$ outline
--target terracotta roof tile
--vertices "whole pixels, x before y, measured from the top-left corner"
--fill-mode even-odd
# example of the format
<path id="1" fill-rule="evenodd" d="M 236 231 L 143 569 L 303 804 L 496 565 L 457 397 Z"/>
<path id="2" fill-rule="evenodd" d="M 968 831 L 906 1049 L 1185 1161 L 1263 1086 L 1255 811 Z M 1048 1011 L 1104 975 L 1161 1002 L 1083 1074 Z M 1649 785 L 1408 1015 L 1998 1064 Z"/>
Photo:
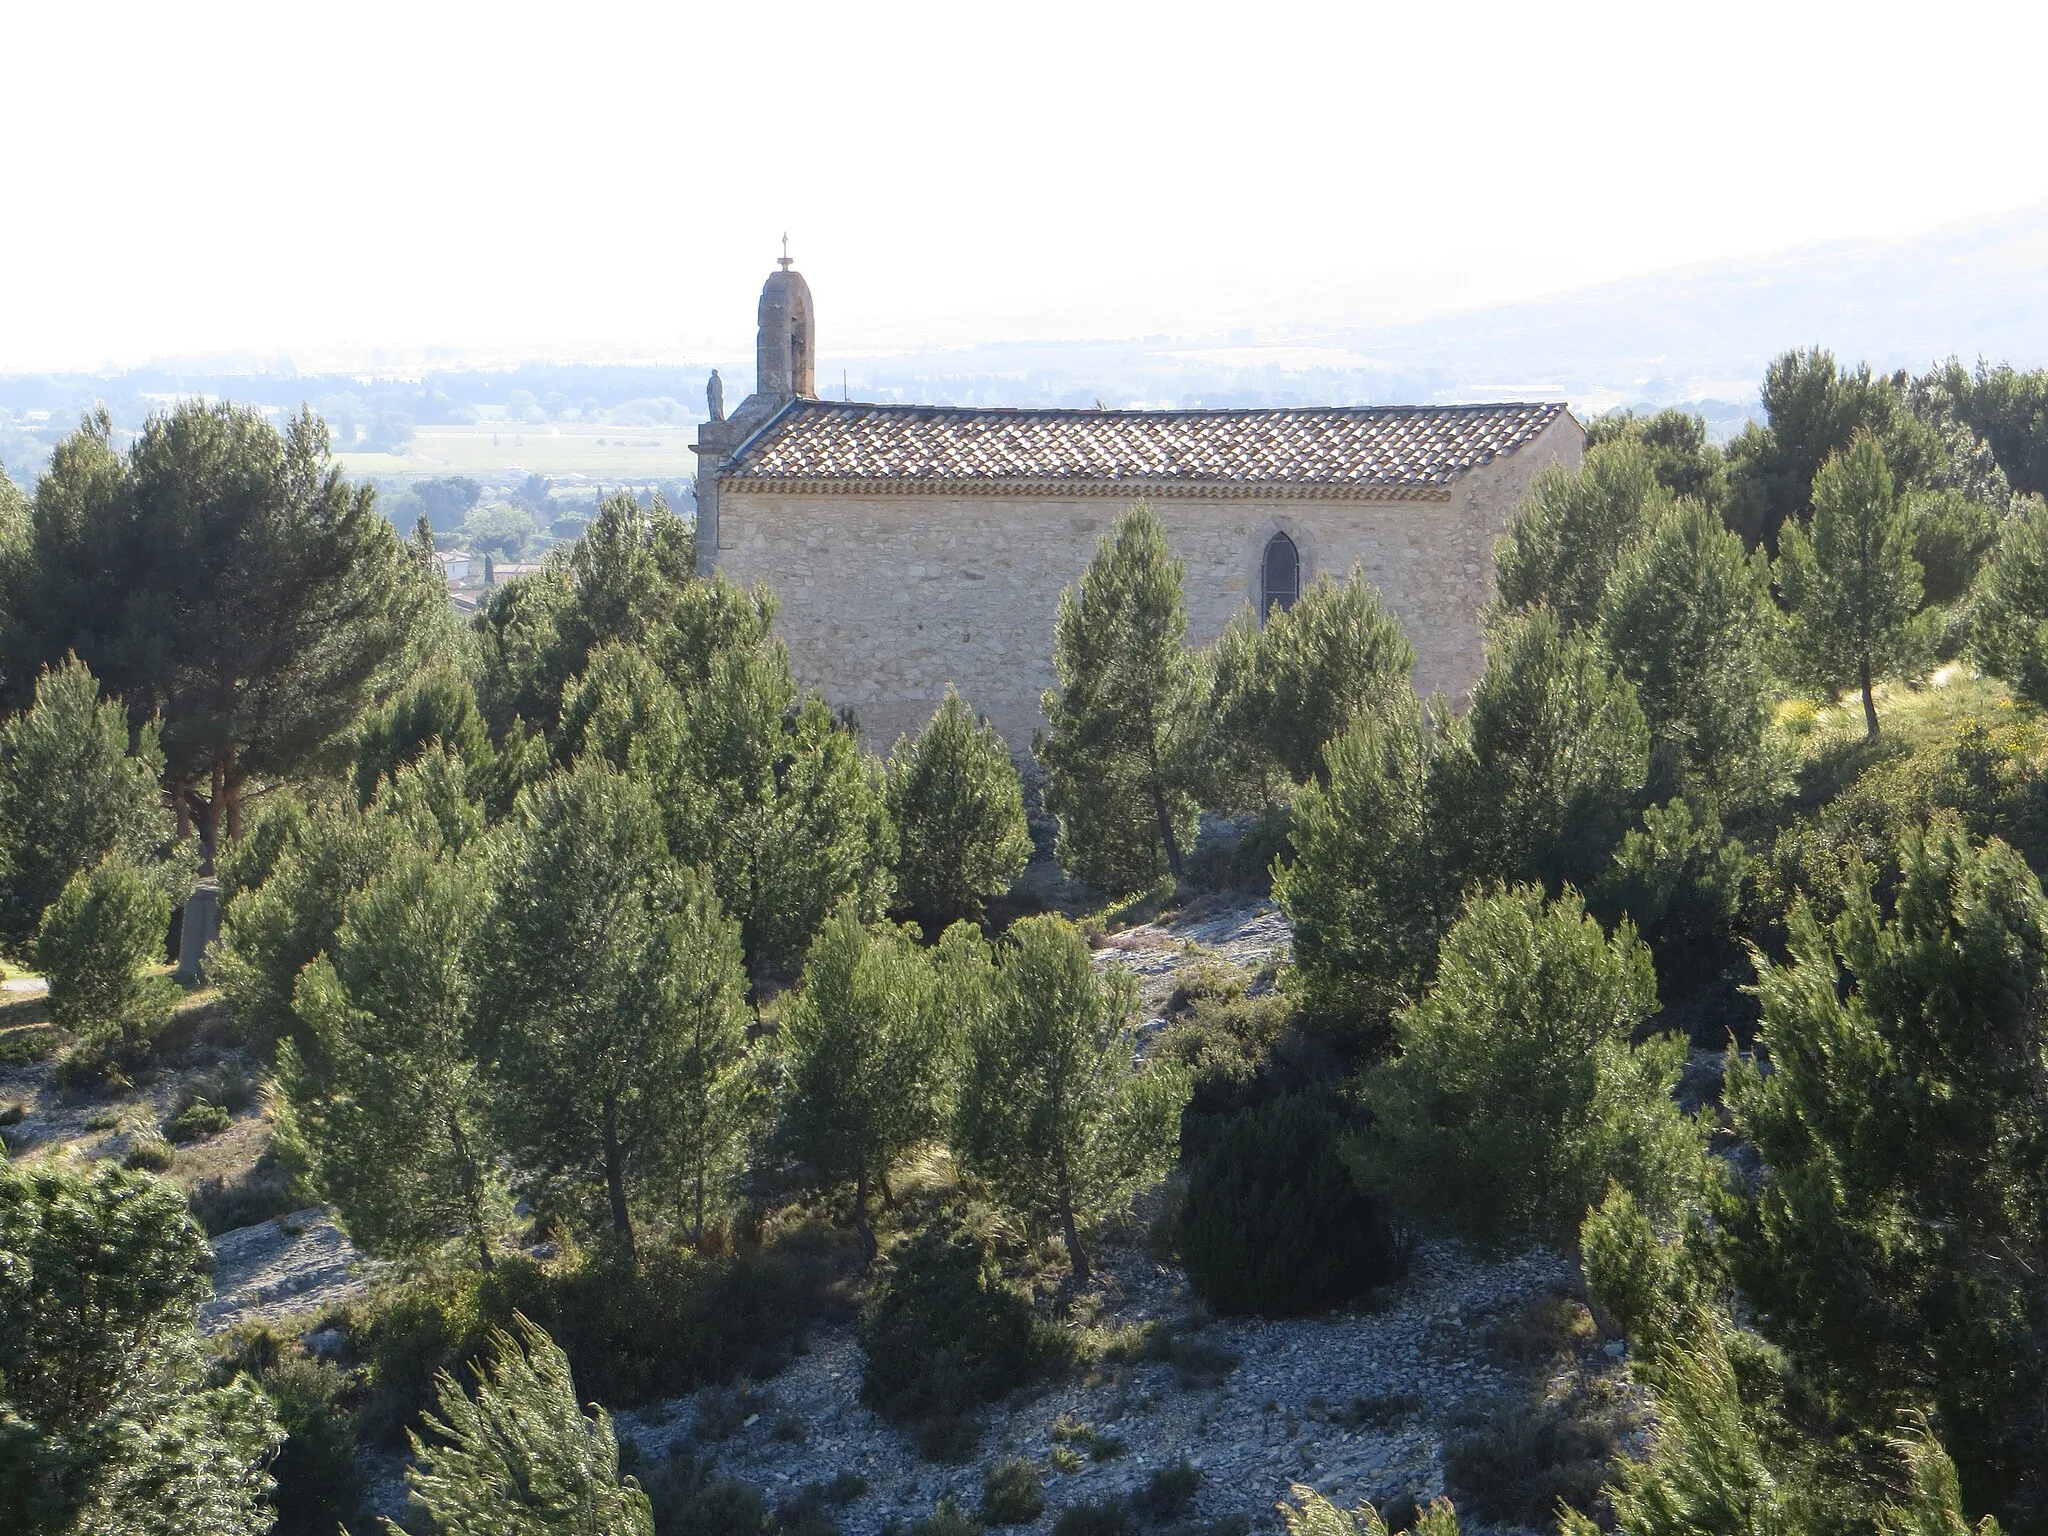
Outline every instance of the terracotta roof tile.
<path id="1" fill-rule="evenodd" d="M 959 408 L 848 403 L 800 399 L 791 402 L 739 449 L 720 475 L 726 481 L 933 482 L 1043 481 L 1132 482 L 1425 490 L 1445 487 L 1460 474 L 1525 445 L 1567 410 L 1561 403 L 1520 403 L 1431 407 L 1337 407 L 1188 411 Z"/>

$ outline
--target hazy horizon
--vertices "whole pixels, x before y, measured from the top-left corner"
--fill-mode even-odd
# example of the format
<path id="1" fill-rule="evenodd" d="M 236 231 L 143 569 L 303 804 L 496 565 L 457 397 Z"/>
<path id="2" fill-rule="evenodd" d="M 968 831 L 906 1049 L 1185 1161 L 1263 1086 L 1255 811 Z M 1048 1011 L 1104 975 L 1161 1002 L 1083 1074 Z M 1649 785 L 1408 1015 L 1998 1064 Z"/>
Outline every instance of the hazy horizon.
<path id="1" fill-rule="evenodd" d="M 1291 339 L 1315 330 L 1380 328 L 1554 297 L 1645 274 L 1835 241 L 1883 241 L 2035 205 L 2048 195 L 2048 168 L 2034 154 L 2032 61 L 2048 42 L 2048 12 L 2016 5 L 1956 5 L 1931 29 L 1906 8 L 1756 2 L 1682 15 L 1584 7 L 1567 21 L 1524 7 L 1284 6 L 1257 20 L 1162 5 L 1049 5 L 1020 16 L 917 4 L 875 18 L 797 2 L 768 13 L 696 6 L 352 7 L 345 16 L 231 4 L 193 13 L 45 8 L 11 21 L 17 64 L 0 108 L 16 237 L 0 245 L 0 372 L 93 372 L 167 359 L 283 358 L 308 371 L 541 359 L 713 361 L 748 357 L 754 296 L 784 233 L 819 297 L 822 359 L 1144 337 Z M 1967 124 L 1967 143 L 1929 129 Z"/>

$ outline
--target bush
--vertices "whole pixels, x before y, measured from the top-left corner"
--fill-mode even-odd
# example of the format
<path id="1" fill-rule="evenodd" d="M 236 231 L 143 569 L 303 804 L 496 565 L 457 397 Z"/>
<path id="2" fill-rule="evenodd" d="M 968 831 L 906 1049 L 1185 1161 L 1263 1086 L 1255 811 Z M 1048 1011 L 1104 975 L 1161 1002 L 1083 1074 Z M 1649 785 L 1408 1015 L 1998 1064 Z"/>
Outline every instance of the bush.
<path id="1" fill-rule="evenodd" d="M 183 1143 L 218 1134 L 228 1129 L 232 1123 L 232 1117 L 224 1107 L 199 1099 L 189 1104 L 170 1118 L 164 1127 L 167 1138 L 174 1143 Z"/>
<path id="2" fill-rule="evenodd" d="M 170 1170 L 175 1160 L 175 1151 L 159 1134 L 150 1133 L 137 1137 L 123 1159 L 123 1168 L 160 1173 Z"/>
<path id="3" fill-rule="evenodd" d="M 114 856 L 71 879 L 43 917 L 36 942 L 35 961 L 49 981 L 52 1021 L 73 1035 L 82 1054 L 92 1058 L 145 1043 L 166 1023 L 178 993 L 174 982 L 148 974 L 163 948 L 170 912 L 169 898 L 133 862 Z"/>
<path id="4" fill-rule="evenodd" d="M 46 1026 L 28 1026 L 0 1032 L 0 1068 L 33 1064 L 44 1060 L 54 1052 L 57 1042 L 56 1031 Z"/>
<path id="5" fill-rule="evenodd" d="M 1061 1512 L 1054 1525 L 1054 1536 L 1124 1536 L 1131 1523 L 1129 1506 L 1124 1501 L 1112 1499 L 1103 1501 L 1089 1501 L 1069 1507 Z"/>
<path id="6" fill-rule="evenodd" d="M 252 1167 L 231 1179 L 219 1175 L 200 1180 L 188 1194 L 192 1212 L 210 1237 L 251 1226 L 297 1209 L 285 1170 L 272 1149 L 268 1147 Z"/>
<path id="7" fill-rule="evenodd" d="M 582 1394 L 624 1409 L 746 1374 L 765 1377 L 780 1368 L 795 1337 L 826 1303 L 828 1289 L 859 1261 L 848 1242 L 813 1242 L 807 1227 L 771 1247 L 717 1259 L 649 1244 L 636 1265 L 614 1255 L 575 1253 L 551 1268 L 523 1258 L 501 1259 L 488 1274 L 472 1271 L 420 1279 L 400 1290 L 358 1326 L 370 1358 L 374 1397 L 366 1412 L 367 1436 L 391 1445 L 430 1395 L 435 1370 L 459 1371 L 516 1312 L 546 1327 L 568 1355 Z"/>
<path id="8" fill-rule="evenodd" d="M 1246 997 L 1240 980 L 1236 996 L 1195 995 L 1182 1016 L 1171 1022 L 1154 1043 L 1153 1054 L 1187 1068 L 1192 1090 L 1180 1125 L 1183 1156 L 1198 1154 L 1228 1117 L 1286 1091 L 1340 1075 L 1341 1058 L 1304 1032 L 1290 997 L 1277 991 Z"/>
<path id="9" fill-rule="evenodd" d="M 977 1536 L 981 1529 L 980 1524 L 966 1514 L 950 1499 L 941 1499 L 935 1507 L 932 1514 L 914 1523 L 910 1528 L 910 1536 Z"/>
<path id="10" fill-rule="evenodd" d="M 1555 1522 L 1561 1502 L 1583 1513 L 1592 1512 L 1609 1477 L 1610 1464 L 1641 1426 L 1608 1381 L 1574 1379 L 1562 1393 L 1545 1392 L 1499 1400 L 1476 1412 L 1474 1421 L 1450 1438 L 1444 1458 L 1445 1486 L 1459 1509 L 1491 1525 L 1542 1528 Z"/>
<path id="11" fill-rule="evenodd" d="M 337 1522 L 351 1522 L 357 1515 L 366 1484 L 355 1458 L 355 1414 L 348 1401 L 352 1386 L 346 1373 L 330 1363 L 301 1358 L 284 1360 L 261 1372 L 258 1385 L 269 1399 L 287 1439 L 269 1469 L 277 1484 L 272 1498 L 277 1512 L 276 1536 L 329 1536 Z"/>
<path id="12" fill-rule="evenodd" d="M 673 1450 L 658 1469 L 641 1475 L 642 1484 L 652 1504 L 655 1536 L 768 1536 L 773 1528 L 761 1493 L 740 1479 L 710 1477 L 708 1464 Z"/>
<path id="13" fill-rule="evenodd" d="M 1633 1047 L 1632 1034 L 1656 1009 L 1656 982 L 1649 952 L 1626 922 L 1608 936 L 1571 890 L 1547 905 L 1537 886 L 1474 893 L 1444 943 L 1437 980 L 1427 997 L 1396 1022 L 1403 1054 L 1369 1078 L 1366 1099 L 1378 1118 L 1370 1161 L 1394 1178 L 1414 1211 L 1482 1241 L 1499 1243 L 1530 1235 L 1569 1244 L 1611 1179 L 1667 1211 L 1701 1149 L 1670 1095 L 1686 1058 L 1683 1039 L 1666 1035 Z"/>
<path id="14" fill-rule="evenodd" d="M 937 924 L 977 916 L 985 899 L 1003 894 L 1023 871 L 1032 852 L 1019 777 L 1004 741 L 986 721 L 977 726 L 967 705 L 951 690 L 917 739 L 900 739 L 889 763 L 886 802 L 900 841 L 895 869 L 898 899 L 905 908 Z"/>
<path id="15" fill-rule="evenodd" d="M 980 1513 L 981 1523 L 990 1526 L 1026 1525 L 1036 1520 L 1044 1509 L 1041 1481 L 1036 1466 L 1026 1458 L 1013 1458 L 992 1464 L 984 1474 Z"/>
<path id="16" fill-rule="evenodd" d="M 1028 1300 L 1005 1285 L 983 1246 L 969 1237 L 933 1228 L 894 1251 L 887 1272 L 875 1286 L 861 1318 L 860 1339 L 866 1354 L 863 1399 L 891 1420 L 916 1426 L 921 1449 L 938 1460 L 973 1449 L 973 1410 L 1026 1383 L 1041 1364 L 1037 1324 Z"/>
<path id="17" fill-rule="evenodd" d="M 1202 1480 L 1202 1473 L 1184 1459 L 1175 1464 L 1155 1470 L 1144 1486 L 1133 1498 L 1132 1505 L 1138 1514 L 1150 1520 L 1163 1522 L 1177 1519 L 1187 1512 Z"/>
<path id="18" fill-rule="evenodd" d="M 1191 1286 L 1203 1300 L 1220 1312 L 1289 1316 L 1330 1307 L 1398 1277 L 1405 1263 L 1382 1204 L 1362 1193 L 1339 1154 L 1345 1119 L 1328 1099 L 1297 1094 L 1233 1116 L 1214 1143 L 1192 1164 L 1178 1239 Z"/>

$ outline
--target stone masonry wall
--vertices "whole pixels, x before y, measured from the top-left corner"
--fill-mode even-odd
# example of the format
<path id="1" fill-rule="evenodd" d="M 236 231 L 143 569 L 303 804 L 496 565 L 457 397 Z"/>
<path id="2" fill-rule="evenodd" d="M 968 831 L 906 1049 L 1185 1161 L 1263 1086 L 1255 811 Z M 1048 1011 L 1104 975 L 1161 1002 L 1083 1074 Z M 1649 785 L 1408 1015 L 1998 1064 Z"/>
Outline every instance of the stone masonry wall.
<path id="1" fill-rule="evenodd" d="M 857 712 L 867 746 L 886 752 L 900 734 L 921 729 L 951 682 L 976 711 L 986 714 L 1021 758 L 1042 718 L 1038 698 L 1052 683 L 1052 632 L 1060 591 L 1077 580 L 1128 500 L 1109 496 L 1021 499 L 979 495 L 760 494 L 726 485 L 719 495 L 718 564 L 731 580 L 772 585 L 782 602 L 778 625 L 801 681 Z M 1186 569 L 1190 644 L 1207 644 L 1256 593 L 1260 560 L 1271 534 L 1284 529 L 1301 550 L 1304 584 L 1325 572 L 1337 580 L 1358 563 L 1401 619 L 1417 652 L 1417 688 L 1463 701 L 1483 663 L 1477 616 L 1491 594 L 1491 544 L 1538 471 L 1551 463 L 1577 464 L 1584 433 L 1562 417 L 1526 448 L 1459 479 L 1444 502 L 1148 497 Z"/>

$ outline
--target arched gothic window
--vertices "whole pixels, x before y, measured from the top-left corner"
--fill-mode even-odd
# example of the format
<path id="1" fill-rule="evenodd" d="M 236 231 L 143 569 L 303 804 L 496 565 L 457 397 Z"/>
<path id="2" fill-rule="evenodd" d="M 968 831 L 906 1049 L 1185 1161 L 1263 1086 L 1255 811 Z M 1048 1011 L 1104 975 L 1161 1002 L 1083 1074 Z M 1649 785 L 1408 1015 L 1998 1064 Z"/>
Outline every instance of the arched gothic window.
<path id="1" fill-rule="evenodd" d="M 1283 609 L 1291 609 L 1299 593 L 1300 585 L 1300 562 L 1297 547 L 1285 532 L 1276 532 L 1267 544 L 1262 563 L 1260 617 L 1263 624 L 1276 604 Z"/>

